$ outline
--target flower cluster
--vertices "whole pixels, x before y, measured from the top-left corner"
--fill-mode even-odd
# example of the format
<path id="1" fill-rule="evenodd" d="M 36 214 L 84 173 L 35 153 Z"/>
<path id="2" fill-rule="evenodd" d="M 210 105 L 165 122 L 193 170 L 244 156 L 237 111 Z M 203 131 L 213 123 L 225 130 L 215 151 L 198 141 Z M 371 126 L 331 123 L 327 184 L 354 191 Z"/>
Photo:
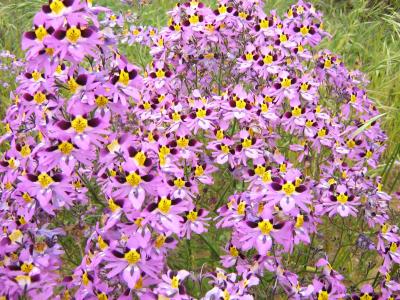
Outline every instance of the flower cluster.
<path id="1" fill-rule="evenodd" d="M 12 102 L 5 119 L 5 134 L 0 141 L 10 145 L 0 159 L 0 215 L 3 230 L 0 239 L 0 295 L 5 298 L 56 299 L 193 299 L 253 299 L 259 286 L 273 297 L 281 294 L 293 299 L 337 299 L 347 297 L 358 299 L 393 299 L 399 296 L 400 285 L 393 276 L 400 262 L 400 234 L 397 226 L 390 224 L 389 211 L 390 196 L 383 191 L 379 177 L 370 178 L 368 171 L 378 165 L 386 137 L 377 120 L 379 113 L 366 93 L 366 82 L 361 73 L 347 70 L 339 56 L 326 50 L 316 50 L 322 39 L 329 35 L 323 28 L 322 17 L 312 4 L 301 1 L 290 7 L 282 18 L 273 11 L 266 13 L 262 1 L 220 0 L 214 9 L 196 0 L 178 4 L 170 13 L 169 25 L 159 30 L 131 24 L 124 30 L 124 17 L 84 0 L 50 0 L 34 18 L 32 30 L 23 35 L 22 46 L 26 53 L 25 69 L 17 78 L 19 87 L 11 94 Z M 314 242 L 327 226 L 341 219 L 343 227 L 349 219 L 366 228 L 367 249 L 381 256 L 375 277 L 357 292 L 349 287 L 345 276 L 333 268 L 338 252 L 314 251 Z M 175 270 L 169 259 L 184 244 L 197 238 L 220 260 L 196 270 L 189 265 Z M 118 49 L 118 42 L 149 46 L 152 60 L 143 71 L 129 62 Z M 81 256 L 73 257 L 64 241 L 71 236 L 76 240 Z M 309 249 L 302 266 L 290 259 L 297 249 Z M 208 231 L 219 231 L 224 244 L 207 240 Z M 63 217 L 68 213 L 74 216 L 73 231 Z"/>

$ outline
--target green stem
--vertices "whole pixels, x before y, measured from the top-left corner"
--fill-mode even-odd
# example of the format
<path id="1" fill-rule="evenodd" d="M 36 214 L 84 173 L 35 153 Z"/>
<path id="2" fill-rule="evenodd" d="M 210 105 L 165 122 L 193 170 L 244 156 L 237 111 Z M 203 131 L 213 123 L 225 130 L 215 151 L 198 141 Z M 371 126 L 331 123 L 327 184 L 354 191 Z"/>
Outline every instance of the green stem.
<path id="1" fill-rule="evenodd" d="M 220 256 L 218 252 L 215 248 L 204 236 L 200 234 L 201 235 L 198 235 L 202 240 L 209 248 L 212 253 L 217 257 L 219 257 Z"/>

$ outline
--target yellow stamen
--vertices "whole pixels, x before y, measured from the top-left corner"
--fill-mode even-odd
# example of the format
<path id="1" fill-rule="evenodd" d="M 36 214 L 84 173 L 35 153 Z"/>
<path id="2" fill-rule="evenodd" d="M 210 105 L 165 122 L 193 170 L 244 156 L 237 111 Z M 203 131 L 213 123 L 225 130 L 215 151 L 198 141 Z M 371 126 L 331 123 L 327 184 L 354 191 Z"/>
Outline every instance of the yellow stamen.
<path id="1" fill-rule="evenodd" d="M 147 158 L 146 154 L 143 151 L 139 151 L 134 157 L 134 159 L 139 166 L 144 166 L 145 162 Z"/>
<path id="2" fill-rule="evenodd" d="M 107 106 L 108 102 L 108 98 L 102 95 L 100 95 L 96 97 L 95 102 L 98 107 L 102 108 Z"/>
<path id="3" fill-rule="evenodd" d="M 54 182 L 52 178 L 46 173 L 41 173 L 38 177 L 38 181 L 43 189 L 47 188 L 48 186 Z"/>
<path id="4" fill-rule="evenodd" d="M 296 108 L 295 106 L 292 110 L 292 116 L 297 117 L 301 116 L 302 115 L 302 111 L 301 107 L 296 106 Z"/>
<path id="5" fill-rule="evenodd" d="M 46 28 L 42 25 L 40 25 L 36 30 L 35 28 L 35 33 L 36 37 L 39 41 L 43 41 L 44 37 L 48 35 Z"/>
<path id="6" fill-rule="evenodd" d="M 205 118 L 206 116 L 206 110 L 202 108 L 198 109 L 196 113 L 196 117 L 202 119 L 200 118 Z"/>
<path id="7" fill-rule="evenodd" d="M 62 12 L 65 7 L 62 1 L 60 0 L 53 0 L 50 5 L 50 8 L 52 12 L 58 15 Z"/>
<path id="8" fill-rule="evenodd" d="M 348 196 L 343 193 L 340 193 L 336 198 L 339 203 L 343 204 L 347 203 L 348 199 Z"/>
<path id="9" fill-rule="evenodd" d="M 189 221 L 193 222 L 197 220 L 198 216 L 198 212 L 192 210 L 192 211 L 189 212 L 186 216 Z"/>
<path id="10" fill-rule="evenodd" d="M 140 253 L 135 250 L 136 249 L 131 249 L 129 252 L 125 253 L 124 258 L 129 264 L 133 265 L 137 263 L 141 258 L 141 257 Z"/>
<path id="11" fill-rule="evenodd" d="M 203 175 L 204 174 L 204 170 L 202 166 L 200 165 L 201 166 L 196 166 L 195 171 L 195 176 L 198 177 Z"/>
<path id="12" fill-rule="evenodd" d="M 171 281 L 171 286 L 173 289 L 177 289 L 179 286 L 179 280 L 177 276 L 174 276 Z"/>
<path id="13" fill-rule="evenodd" d="M 273 225 L 271 224 L 269 220 L 263 220 L 258 223 L 258 227 L 264 236 L 265 235 L 269 235 L 269 234 L 272 230 L 273 229 Z"/>
<path id="14" fill-rule="evenodd" d="M 129 73 L 124 70 L 121 70 L 119 75 L 119 79 L 118 82 L 126 86 L 129 84 Z"/>
<path id="15" fill-rule="evenodd" d="M 66 33 L 66 37 L 69 42 L 73 44 L 76 44 L 79 39 L 80 39 L 81 35 L 81 30 L 75 26 L 72 26 L 72 27 L 68 29 Z"/>
<path id="16" fill-rule="evenodd" d="M 239 255 L 239 252 L 237 248 L 233 246 L 231 246 L 229 250 L 231 256 L 236 257 Z"/>
<path id="17" fill-rule="evenodd" d="M 293 194 L 295 190 L 295 186 L 290 182 L 285 183 L 282 187 L 283 192 L 284 191 L 287 196 L 289 196 Z"/>
<path id="18" fill-rule="evenodd" d="M 58 149 L 65 155 L 70 155 L 70 154 L 74 148 L 72 144 L 66 141 L 63 142 L 58 145 Z"/>
<path id="19" fill-rule="evenodd" d="M 83 133 L 88 126 L 88 120 L 87 120 L 81 116 L 77 116 L 71 123 L 72 128 L 78 133 Z"/>
<path id="20" fill-rule="evenodd" d="M 135 187 L 139 185 L 142 180 L 140 176 L 136 172 L 132 172 L 127 176 L 126 177 L 126 182 L 132 186 L 133 187 Z"/>
<path id="21" fill-rule="evenodd" d="M 168 214 L 170 210 L 172 203 L 173 202 L 169 199 L 165 197 L 162 197 L 158 204 L 158 209 L 164 214 Z"/>

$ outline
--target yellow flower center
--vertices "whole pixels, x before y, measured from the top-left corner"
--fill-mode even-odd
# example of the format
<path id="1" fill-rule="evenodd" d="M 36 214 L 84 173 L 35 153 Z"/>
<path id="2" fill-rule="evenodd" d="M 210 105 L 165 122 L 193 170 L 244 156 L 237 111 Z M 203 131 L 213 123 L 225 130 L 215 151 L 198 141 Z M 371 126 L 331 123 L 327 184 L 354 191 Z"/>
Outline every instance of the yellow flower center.
<path id="1" fill-rule="evenodd" d="M 81 30 L 75 26 L 72 26 L 72 27 L 68 29 L 66 33 L 66 37 L 69 42 L 73 44 L 77 44 L 75 43 L 80 39 L 81 35 Z"/>
<path id="2" fill-rule="evenodd" d="M 11 234 L 7 237 L 12 241 L 10 242 L 15 242 L 21 239 L 23 236 L 22 232 L 18 229 L 14 230 L 13 230 Z"/>
<path id="3" fill-rule="evenodd" d="M 299 5 L 296 10 L 299 15 L 300 15 L 304 13 L 304 7 L 300 5 Z"/>
<path id="4" fill-rule="evenodd" d="M 171 281 L 171 286 L 173 289 L 177 289 L 179 286 L 179 280 L 177 276 L 174 276 Z"/>
<path id="5" fill-rule="evenodd" d="M 22 196 L 23 200 L 28 203 L 29 203 L 33 200 L 32 199 L 28 193 L 26 191 Z"/>
<path id="6" fill-rule="evenodd" d="M 348 200 L 348 196 L 343 193 L 341 193 L 336 197 L 338 202 L 342 204 L 345 204 Z"/>
<path id="7" fill-rule="evenodd" d="M 260 176 L 264 183 L 265 182 L 271 182 L 272 180 L 272 178 L 271 171 L 269 170 L 265 172 Z"/>
<path id="8" fill-rule="evenodd" d="M 327 291 L 320 291 L 318 294 L 318 300 L 329 300 L 329 295 Z"/>
<path id="9" fill-rule="evenodd" d="M 236 108 L 243 109 L 245 109 L 246 105 L 246 103 L 243 99 L 239 99 L 235 101 Z"/>
<path id="10" fill-rule="evenodd" d="M 71 123 L 72 128 L 79 134 L 84 132 L 84 131 L 88 126 L 88 121 L 84 118 L 81 116 L 77 116 Z"/>
<path id="11" fill-rule="evenodd" d="M 382 229 L 381 230 L 383 234 L 386 234 L 387 233 L 389 229 L 389 225 L 385 223 L 386 224 L 382 225 Z"/>
<path id="12" fill-rule="evenodd" d="M 185 181 L 181 178 L 176 178 L 174 181 L 174 185 L 179 188 L 183 188 L 185 185 Z"/>
<path id="13" fill-rule="evenodd" d="M 282 187 L 282 189 L 285 193 L 288 197 L 289 196 L 293 194 L 295 190 L 295 186 L 290 182 L 286 182 Z"/>
<path id="14" fill-rule="evenodd" d="M 174 30 L 177 31 L 181 31 L 181 25 L 179 24 L 175 24 L 174 26 Z"/>
<path id="15" fill-rule="evenodd" d="M 304 216 L 300 214 L 298 215 L 297 215 L 295 227 L 298 228 L 302 227 L 304 223 Z"/>
<path id="16" fill-rule="evenodd" d="M 390 251 L 393 253 L 397 251 L 398 247 L 396 243 L 392 242 L 390 247 Z"/>
<path id="17" fill-rule="evenodd" d="M 134 157 L 134 158 L 136 162 L 139 166 L 144 166 L 145 162 L 147 158 L 146 154 L 142 151 L 139 151 Z"/>
<path id="18" fill-rule="evenodd" d="M 26 157 L 30 155 L 31 151 L 30 147 L 28 146 L 30 145 L 24 145 L 21 150 L 20 152 L 23 157 Z"/>
<path id="19" fill-rule="evenodd" d="M 196 113 L 196 117 L 202 119 L 200 118 L 205 118 L 206 116 L 206 110 L 202 108 L 198 109 Z"/>
<path id="20" fill-rule="evenodd" d="M 176 112 L 172 113 L 172 118 L 174 122 L 176 122 L 181 121 L 181 117 L 179 112 Z"/>
<path id="21" fill-rule="evenodd" d="M 69 90 L 73 93 L 75 93 L 77 90 L 79 86 L 74 78 L 70 78 L 67 83 L 68 85 Z"/>
<path id="22" fill-rule="evenodd" d="M 331 68 L 332 66 L 332 61 L 330 59 L 326 59 L 328 60 L 325 60 L 324 64 L 324 68 L 327 69 Z"/>
<path id="23" fill-rule="evenodd" d="M 97 239 L 98 244 L 99 248 L 103 251 L 108 248 L 108 244 L 103 240 L 103 238 L 99 235 Z"/>
<path id="24" fill-rule="evenodd" d="M 156 71 L 156 74 L 157 78 L 164 78 L 165 76 L 165 72 L 161 69 L 160 69 Z"/>
<path id="25" fill-rule="evenodd" d="M 300 29 L 301 34 L 303 35 L 307 35 L 309 32 L 309 28 L 308 27 L 304 25 L 304 27 L 303 25 Z"/>
<path id="26" fill-rule="evenodd" d="M 129 73 L 124 70 L 121 70 L 119 75 L 119 79 L 118 82 L 126 86 L 129 84 Z"/>
<path id="27" fill-rule="evenodd" d="M 150 110 L 151 108 L 151 104 L 147 101 L 143 103 L 143 108 L 146 110 Z"/>
<path id="28" fill-rule="evenodd" d="M 107 145 L 107 148 L 109 152 L 113 153 L 119 149 L 119 144 L 117 139 L 114 139 L 111 143 Z"/>
<path id="29" fill-rule="evenodd" d="M 191 15 L 189 18 L 189 19 L 190 24 L 197 24 L 199 21 L 199 16 L 195 15 Z"/>
<path id="30" fill-rule="evenodd" d="M 137 263 L 141 258 L 141 257 L 140 253 L 135 250 L 136 249 L 131 249 L 129 252 L 125 253 L 124 258 L 129 264 L 133 265 Z"/>
<path id="31" fill-rule="evenodd" d="M 72 146 L 74 145 L 66 141 L 63 142 L 58 145 L 58 149 L 65 155 L 69 155 L 72 151 L 74 147 Z"/>
<path id="32" fill-rule="evenodd" d="M 108 296 L 104 293 L 101 293 L 97 295 L 98 300 L 108 300 Z"/>
<path id="33" fill-rule="evenodd" d="M 351 139 L 346 142 L 348 143 L 346 143 L 349 148 L 352 149 L 356 146 L 356 142 L 355 144 L 354 140 Z"/>
<path id="34" fill-rule="evenodd" d="M 302 115 L 302 111 L 301 107 L 296 106 L 296 108 L 295 106 L 292 110 L 292 116 L 297 117 L 301 116 Z"/>
<path id="35" fill-rule="evenodd" d="M 283 42 L 281 43 L 288 41 L 288 38 L 286 34 L 281 34 L 279 37 L 280 42 Z"/>
<path id="36" fill-rule="evenodd" d="M 54 182 L 52 178 L 46 173 L 41 173 L 38 177 L 38 181 L 43 189 L 47 188 L 50 184 Z"/>
<path id="37" fill-rule="evenodd" d="M 224 134 L 223 130 L 219 129 L 216 134 L 217 141 L 218 140 L 222 140 L 224 138 Z"/>
<path id="38" fill-rule="evenodd" d="M 36 71 L 35 71 L 31 73 L 31 75 L 34 81 L 37 81 L 41 79 L 42 78 L 42 74 L 40 72 Z"/>
<path id="39" fill-rule="evenodd" d="M 168 146 L 162 145 L 164 146 L 161 146 L 159 150 L 159 154 L 165 156 L 169 154 L 170 154 L 170 150 Z"/>
<path id="40" fill-rule="evenodd" d="M 238 205 L 237 209 L 237 213 L 240 215 L 244 215 L 246 207 L 246 203 L 243 201 L 241 201 Z"/>
<path id="41" fill-rule="evenodd" d="M 273 229 L 273 225 L 271 224 L 269 220 L 263 220 L 258 223 L 258 227 L 263 235 L 269 235 L 269 234 L 272 230 Z"/>
<path id="42" fill-rule="evenodd" d="M 15 278 L 16 281 L 21 285 L 27 286 L 28 285 L 31 283 L 31 279 L 29 275 L 17 275 Z"/>
<path id="43" fill-rule="evenodd" d="M 233 246 L 231 246 L 229 250 L 231 256 L 236 257 L 239 255 L 239 252 L 237 248 Z"/>
<path id="44" fill-rule="evenodd" d="M 228 154 L 230 150 L 228 146 L 224 145 L 221 145 L 221 151 L 226 154 Z"/>
<path id="45" fill-rule="evenodd" d="M 189 212 L 186 216 L 189 221 L 193 222 L 197 220 L 198 216 L 198 212 L 192 210 L 192 211 Z"/>
<path id="46" fill-rule="evenodd" d="M 218 9 L 218 12 L 221 14 L 225 14 L 227 11 L 227 7 L 225 5 L 221 5 Z"/>
<path id="47" fill-rule="evenodd" d="M 263 59 L 264 64 L 268 64 L 266 65 L 272 64 L 273 60 L 273 56 L 271 55 L 266 55 Z"/>
<path id="48" fill-rule="evenodd" d="M 12 132 L 10 126 L 9 122 L 8 124 L 7 122 L 5 126 L 6 133 L 11 133 Z"/>
<path id="49" fill-rule="evenodd" d="M 244 12 L 240 12 L 239 15 L 240 18 L 242 19 L 246 19 L 248 15 L 248 14 Z"/>
<path id="50" fill-rule="evenodd" d="M 204 174 L 204 170 L 202 166 L 200 165 L 201 166 L 196 166 L 195 171 L 195 176 L 196 176 L 198 177 L 203 175 Z"/>
<path id="51" fill-rule="evenodd" d="M 108 102 L 108 98 L 102 95 L 100 95 L 96 97 L 95 102 L 97 106 L 102 108 L 106 106 L 107 106 Z"/>
<path id="52" fill-rule="evenodd" d="M 60 0 L 53 0 L 50 5 L 50 8 L 53 13 L 58 15 L 62 12 L 65 7 L 62 1 Z"/>
<path id="53" fill-rule="evenodd" d="M 33 265 L 29 263 L 23 263 L 21 266 L 21 271 L 25 273 L 30 273 L 32 271 L 33 267 Z"/>
<path id="54" fill-rule="evenodd" d="M 306 123 L 306 127 L 310 128 L 311 127 L 312 127 L 314 123 L 315 122 L 311 120 L 307 120 Z"/>
<path id="55" fill-rule="evenodd" d="M 223 293 L 223 300 L 230 300 L 230 294 L 228 290 L 226 288 Z"/>
<path id="56" fill-rule="evenodd" d="M 318 133 L 318 137 L 321 138 L 326 136 L 326 129 L 323 128 L 319 130 Z"/>
<path id="57" fill-rule="evenodd" d="M 39 91 L 40 92 L 35 93 L 34 97 L 34 101 L 38 104 L 42 104 L 46 99 L 46 95 L 43 93 Z"/>
<path id="58" fill-rule="evenodd" d="M 269 21 L 265 19 L 264 19 L 260 21 L 260 25 L 259 23 L 261 29 L 265 29 L 269 28 Z"/>
<path id="59" fill-rule="evenodd" d="M 248 148 L 252 146 L 252 139 L 246 138 L 245 138 L 242 143 L 243 148 Z"/>
<path id="60" fill-rule="evenodd" d="M 111 197 L 108 201 L 108 205 L 109 209 L 113 212 L 118 211 L 116 210 L 120 209 L 120 206 L 117 205 Z"/>
<path id="61" fill-rule="evenodd" d="M 142 180 L 140 174 L 139 176 L 136 172 L 132 172 L 127 176 L 126 177 L 126 182 L 132 186 L 133 187 L 135 187 L 139 185 Z"/>
<path id="62" fill-rule="evenodd" d="M 82 275 L 82 283 L 85 287 L 86 286 L 89 284 L 89 278 L 87 272 L 84 272 Z"/>
<path id="63" fill-rule="evenodd" d="M 177 143 L 178 147 L 183 148 L 184 148 L 188 147 L 189 143 L 189 139 L 188 139 L 184 137 L 180 137 L 177 141 Z"/>
<path id="64" fill-rule="evenodd" d="M 36 30 L 35 28 L 35 32 L 36 38 L 40 41 L 42 41 L 47 34 L 48 34 L 46 28 L 42 25 L 40 25 Z"/>
<path id="65" fill-rule="evenodd" d="M 155 241 L 155 244 L 156 248 L 160 249 L 164 244 L 166 240 L 166 236 L 162 234 L 158 235 Z"/>
<path id="66" fill-rule="evenodd" d="M 288 78 L 283 78 L 281 81 L 281 85 L 283 88 L 287 88 L 291 86 L 291 84 L 292 80 Z"/>
<path id="67" fill-rule="evenodd" d="M 368 295 L 370 294 L 364 293 L 360 298 L 360 300 L 372 300 L 373 299 L 372 296 Z"/>
<path id="68" fill-rule="evenodd" d="M 165 197 L 162 197 L 158 204 L 158 209 L 164 214 L 168 214 L 170 210 L 172 202 L 171 200 Z"/>
<path id="69" fill-rule="evenodd" d="M 252 61 L 253 59 L 253 54 L 251 53 L 247 53 L 246 52 L 245 57 L 247 61 Z"/>

